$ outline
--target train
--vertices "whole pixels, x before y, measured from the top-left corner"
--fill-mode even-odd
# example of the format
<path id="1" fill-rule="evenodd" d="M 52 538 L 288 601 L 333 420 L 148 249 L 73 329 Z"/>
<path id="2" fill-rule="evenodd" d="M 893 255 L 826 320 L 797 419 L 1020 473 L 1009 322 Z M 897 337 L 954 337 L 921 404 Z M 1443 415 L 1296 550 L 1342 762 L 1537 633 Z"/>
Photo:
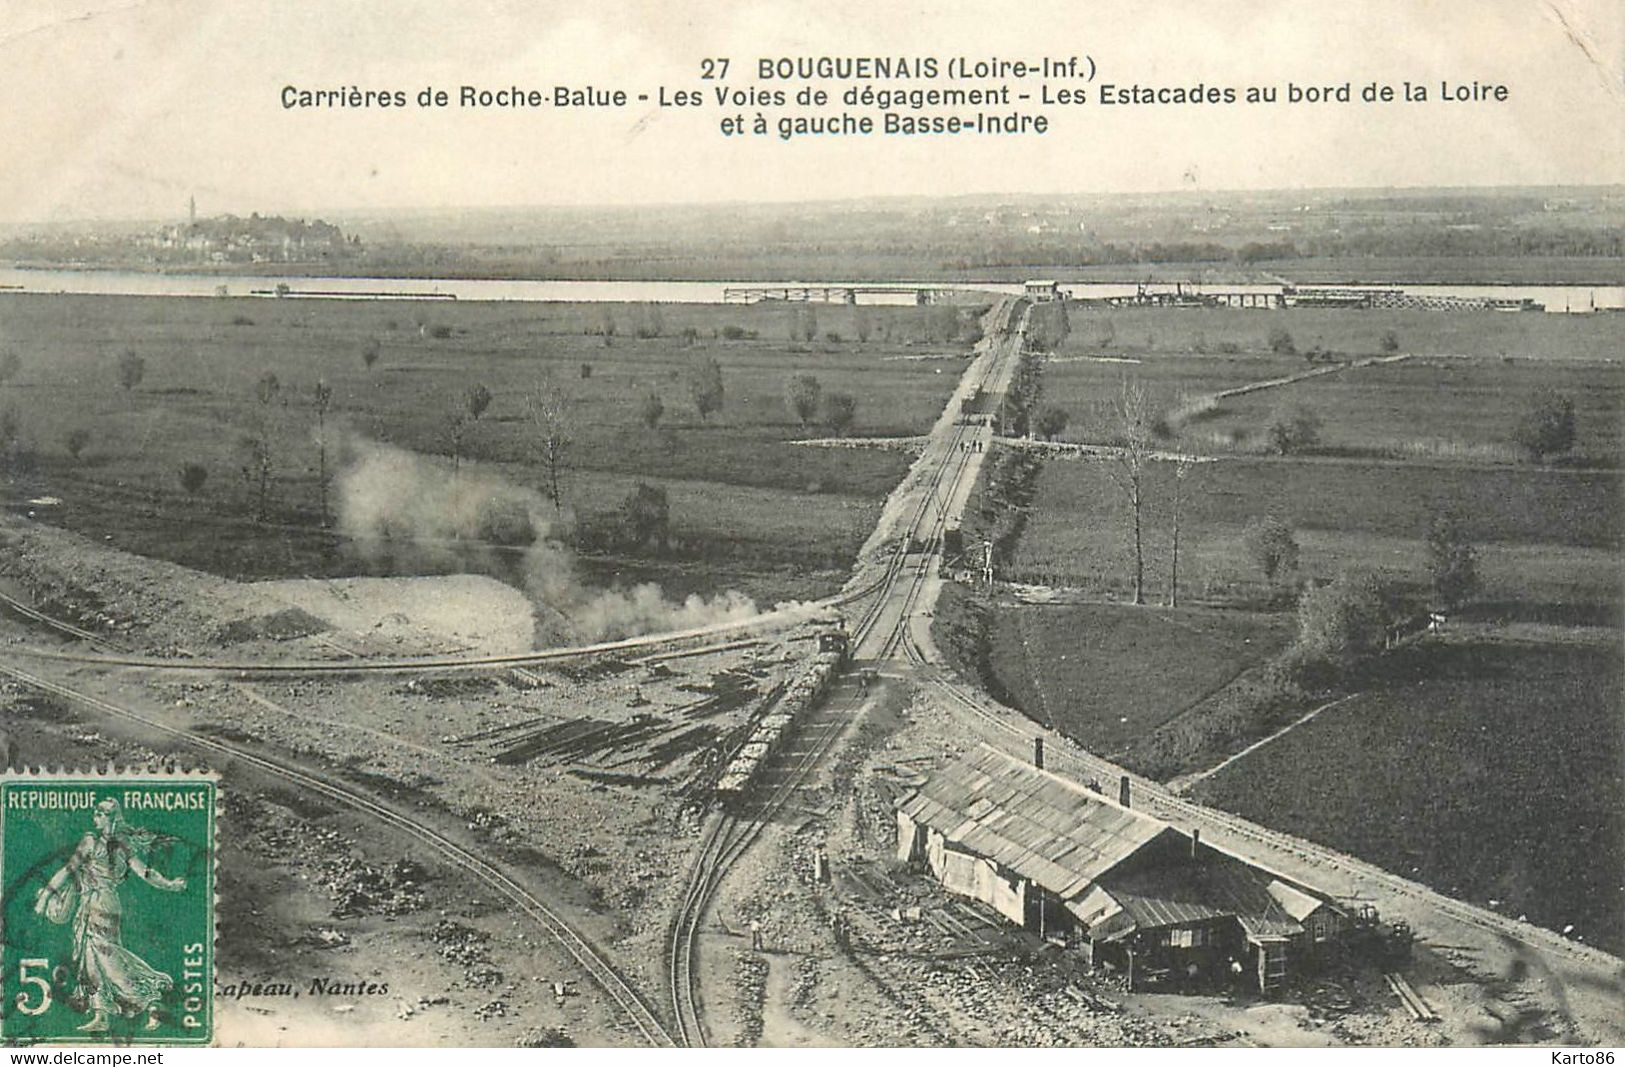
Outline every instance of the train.
<path id="1" fill-rule="evenodd" d="M 727 763 L 714 789 L 715 794 L 725 799 L 745 795 L 756 783 L 763 768 L 786 742 L 798 717 L 819 703 L 826 695 L 849 658 L 851 643 L 845 629 L 835 628 L 818 634 L 816 653 L 791 679 L 754 725 L 749 734 Z"/>

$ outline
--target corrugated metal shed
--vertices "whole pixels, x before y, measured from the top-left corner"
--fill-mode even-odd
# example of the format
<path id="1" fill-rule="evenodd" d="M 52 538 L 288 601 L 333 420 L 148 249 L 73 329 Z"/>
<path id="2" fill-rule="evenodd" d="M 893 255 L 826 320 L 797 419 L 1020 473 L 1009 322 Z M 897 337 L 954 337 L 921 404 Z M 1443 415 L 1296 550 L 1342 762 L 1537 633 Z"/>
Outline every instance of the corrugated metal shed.
<path id="1" fill-rule="evenodd" d="M 1097 941 L 1115 941 L 1141 931 L 1235 920 L 1246 939 L 1259 943 L 1303 935 L 1303 920 L 1327 902 L 1236 855 L 1206 845 L 1198 851 L 1189 837 L 1161 820 L 1124 807 L 1104 796 L 983 744 L 935 774 L 898 804 L 899 813 L 918 826 L 937 831 L 951 848 L 993 862 L 1055 895 Z M 1158 841 L 1157 853 L 1131 865 L 1125 861 Z"/>
<path id="2" fill-rule="evenodd" d="M 1112 869 L 1161 835 L 1183 836 L 1159 820 L 1122 807 L 1099 794 L 982 745 L 934 776 L 900 803 L 899 810 L 920 825 L 939 831 L 953 846 L 994 861 L 1067 901 Z"/>

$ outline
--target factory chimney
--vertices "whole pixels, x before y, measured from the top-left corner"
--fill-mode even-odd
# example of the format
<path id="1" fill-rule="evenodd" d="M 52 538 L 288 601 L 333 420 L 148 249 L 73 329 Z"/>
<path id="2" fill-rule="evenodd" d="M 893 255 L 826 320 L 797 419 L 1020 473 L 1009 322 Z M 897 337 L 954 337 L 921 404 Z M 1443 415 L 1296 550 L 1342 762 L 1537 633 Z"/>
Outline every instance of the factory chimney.
<path id="1" fill-rule="evenodd" d="M 1192 828 L 1191 832 L 1190 857 L 1193 862 L 1197 859 L 1200 843 L 1200 832 L 1199 828 Z"/>
<path id="2" fill-rule="evenodd" d="M 1044 758 L 1044 738 L 1040 736 L 1033 739 L 1033 765 L 1038 769 L 1043 770 L 1045 765 Z"/>
<path id="3" fill-rule="evenodd" d="M 1125 774 L 1120 777 L 1119 803 L 1126 808 L 1131 806 L 1131 789 L 1129 776 Z"/>

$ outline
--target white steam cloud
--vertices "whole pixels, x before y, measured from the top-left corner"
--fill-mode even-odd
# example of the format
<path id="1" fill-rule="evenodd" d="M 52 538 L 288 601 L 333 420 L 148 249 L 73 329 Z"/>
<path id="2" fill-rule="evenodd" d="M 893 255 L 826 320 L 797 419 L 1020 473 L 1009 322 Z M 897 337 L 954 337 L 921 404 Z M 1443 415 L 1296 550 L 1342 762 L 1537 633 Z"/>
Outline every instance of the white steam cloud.
<path id="1" fill-rule="evenodd" d="M 354 436 L 345 442 L 334 482 L 339 528 L 374 566 L 389 571 L 476 570 L 497 575 L 524 587 L 541 610 L 540 614 L 561 624 L 569 638 L 591 642 L 746 619 L 758 612 L 753 600 L 734 590 L 711 597 L 692 595 L 680 603 L 667 599 L 658 585 L 649 582 L 626 590 L 594 590 L 581 582 L 573 554 L 563 541 L 572 526 L 568 517 L 555 518 L 551 506 L 540 494 L 469 466 L 455 474 L 443 463 L 377 442 Z"/>

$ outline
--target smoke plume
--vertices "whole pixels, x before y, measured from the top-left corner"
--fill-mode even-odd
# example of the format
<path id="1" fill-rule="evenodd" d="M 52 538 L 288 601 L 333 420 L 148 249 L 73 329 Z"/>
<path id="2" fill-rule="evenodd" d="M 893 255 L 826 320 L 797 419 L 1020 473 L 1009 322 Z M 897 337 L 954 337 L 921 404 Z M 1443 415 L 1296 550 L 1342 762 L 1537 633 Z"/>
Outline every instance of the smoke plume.
<path id="1" fill-rule="evenodd" d="M 446 465 L 411 452 L 356 436 L 345 441 L 334 483 L 339 528 L 373 567 L 387 573 L 474 571 L 490 574 L 526 589 L 551 636 L 590 642 L 745 619 L 758 612 L 753 600 L 734 590 L 711 597 L 692 595 L 680 603 L 667 599 L 658 584 L 646 583 L 627 589 L 602 590 L 587 586 L 579 576 L 574 555 L 566 543 L 572 525 L 568 516 L 555 517 L 551 506 L 539 493 L 467 465 L 455 473 Z"/>

